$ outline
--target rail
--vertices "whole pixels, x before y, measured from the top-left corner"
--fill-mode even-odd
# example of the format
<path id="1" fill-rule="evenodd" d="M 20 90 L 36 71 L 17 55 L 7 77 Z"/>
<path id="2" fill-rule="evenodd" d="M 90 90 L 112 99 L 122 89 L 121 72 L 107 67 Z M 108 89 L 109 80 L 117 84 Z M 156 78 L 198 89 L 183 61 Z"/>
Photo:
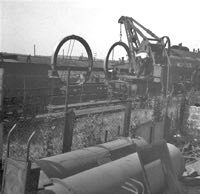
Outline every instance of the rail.
<path id="1" fill-rule="evenodd" d="M 88 115 L 93 115 L 102 113 L 104 114 L 108 114 L 118 112 L 123 112 L 125 109 L 125 102 L 127 101 L 119 101 L 117 100 L 114 102 L 109 103 L 108 101 L 102 101 L 98 103 L 93 102 L 85 103 L 73 104 L 69 105 L 69 109 L 73 109 L 76 115 L 76 118 L 79 118 L 84 117 Z M 37 119 L 39 120 L 44 118 L 47 117 L 53 117 L 60 118 L 64 117 L 64 105 L 60 106 L 51 107 L 51 110 L 53 111 L 54 109 L 54 112 L 49 112 L 49 113 L 37 115 L 36 118 Z M 138 111 L 145 110 L 151 110 L 149 109 L 143 109 L 137 108 L 136 110 L 134 105 L 132 108 L 132 110 Z M 58 112 L 55 112 L 56 111 Z"/>
<path id="2" fill-rule="evenodd" d="M 104 100 L 102 101 L 93 101 L 89 102 L 77 103 L 70 104 L 67 106 L 71 109 L 80 109 L 92 107 L 103 106 L 110 104 L 121 104 L 127 102 L 127 100 L 122 100 L 124 101 L 118 100 L 114 100 L 110 101 Z M 63 105 L 50 105 L 46 108 L 50 111 L 59 111 L 64 110 L 65 106 Z"/>

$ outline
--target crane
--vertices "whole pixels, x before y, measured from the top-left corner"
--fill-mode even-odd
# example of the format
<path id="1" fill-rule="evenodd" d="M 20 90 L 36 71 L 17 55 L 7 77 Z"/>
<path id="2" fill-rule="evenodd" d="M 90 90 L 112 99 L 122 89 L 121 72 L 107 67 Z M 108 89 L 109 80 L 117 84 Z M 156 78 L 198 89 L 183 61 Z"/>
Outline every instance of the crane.
<path id="1" fill-rule="evenodd" d="M 131 17 L 121 16 L 118 21 L 120 24 L 120 41 L 113 44 L 109 50 L 104 63 L 104 69 L 107 80 L 111 83 L 117 79 L 112 80 L 112 76 L 109 75 L 109 66 L 108 68 L 109 58 L 110 54 L 112 54 L 112 50 L 117 46 L 122 46 L 125 50 L 127 54 L 128 58 L 128 70 L 128 74 L 124 75 L 119 75 L 119 79 L 123 78 L 123 80 L 128 86 L 128 98 L 130 102 L 127 105 L 127 114 L 125 114 L 125 120 L 124 131 L 129 131 L 131 108 L 131 100 L 133 99 L 132 92 L 132 85 L 136 86 L 137 90 L 135 93 L 140 96 L 145 97 L 144 99 L 148 98 L 150 90 L 149 87 L 154 87 L 158 95 L 161 94 L 163 95 L 166 106 L 165 107 L 163 121 L 164 119 L 164 128 L 166 128 L 164 136 L 167 140 L 168 133 L 167 124 L 168 112 L 168 108 L 171 94 L 170 79 L 170 69 L 171 63 L 169 58 L 171 45 L 169 37 L 167 36 L 160 37 L 158 36 L 135 20 Z M 128 45 L 122 41 L 122 25 L 124 25 L 125 30 L 127 39 Z M 115 67 L 113 64 L 113 71 Z M 125 64 L 121 64 L 121 66 Z M 118 64 L 118 68 L 120 67 Z"/>
<path id="2" fill-rule="evenodd" d="M 150 83 L 152 82 L 157 83 L 161 83 L 163 93 L 167 94 L 169 91 L 169 74 L 171 64 L 169 56 L 170 54 L 170 49 L 171 45 L 170 40 L 168 36 L 158 37 L 158 36 L 131 17 L 121 16 L 118 21 L 120 24 L 120 41 L 114 44 L 111 48 L 112 50 L 116 46 L 122 46 L 126 50 L 129 60 L 129 64 L 128 71 L 132 78 L 134 77 L 134 83 L 136 83 L 146 80 Z M 128 45 L 121 41 L 122 31 L 121 32 L 123 24 L 125 29 Z M 108 70 L 108 66 L 109 56 L 112 53 L 110 49 L 106 57 L 105 66 L 105 72 L 109 71 Z"/>
<path id="3" fill-rule="evenodd" d="M 118 21 L 118 23 L 123 24 L 125 28 L 131 58 L 130 69 L 133 72 L 139 77 L 144 73 L 147 75 L 152 74 L 154 70 L 153 67 L 154 65 L 158 64 L 162 66 L 166 66 L 169 65 L 170 61 L 168 56 L 170 53 L 170 46 L 171 46 L 169 37 L 165 36 L 164 36 L 160 38 L 151 31 L 132 18 L 133 17 L 122 16 Z"/>

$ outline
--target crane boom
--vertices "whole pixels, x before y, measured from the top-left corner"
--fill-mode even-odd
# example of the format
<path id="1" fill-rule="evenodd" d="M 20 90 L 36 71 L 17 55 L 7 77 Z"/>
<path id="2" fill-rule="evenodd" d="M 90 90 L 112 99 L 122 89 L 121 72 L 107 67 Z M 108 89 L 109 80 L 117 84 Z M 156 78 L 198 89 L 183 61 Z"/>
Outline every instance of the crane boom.
<path id="1" fill-rule="evenodd" d="M 155 66 L 160 64 L 161 68 L 165 68 L 169 69 L 170 63 L 169 56 L 168 56 L 170 48 L 170 42 L 169 38 L 165 36 L 160 38 L 150 30 L 148 29 L 131 17 L 123 16 L 122 15 L 118 21 L 118 23 L 125 25 L 124 26 L 127 38 L 129 48 L 130 52 L 130 56 L 129 73 L 131 72 L 137 75 L 137 77 L 142 79 L 142 75 L 144 79 L 147 75 L 148 78 L 153 76 L 155 72 Z M 168 76 L 169 70 L 167 70 L 167 75 L 163 75 L 163 76 L 165 80 L 165 89 L 169 90 L 168 89 L 168 83 L 169 79 Z M 160 79 L 164 79 L 161 76 L 160 74 L 160 78 Z"/>

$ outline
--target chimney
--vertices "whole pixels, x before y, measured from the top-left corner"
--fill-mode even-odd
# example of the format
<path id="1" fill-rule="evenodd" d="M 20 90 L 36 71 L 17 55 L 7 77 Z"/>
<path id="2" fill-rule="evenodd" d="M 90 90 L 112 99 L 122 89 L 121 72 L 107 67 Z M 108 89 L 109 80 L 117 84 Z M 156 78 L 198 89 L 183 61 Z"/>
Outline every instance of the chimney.
<path id="1" fill-rule="evenodd" d="M 36 56 L 36 45 L 34 43 L 34 56 Z"/>

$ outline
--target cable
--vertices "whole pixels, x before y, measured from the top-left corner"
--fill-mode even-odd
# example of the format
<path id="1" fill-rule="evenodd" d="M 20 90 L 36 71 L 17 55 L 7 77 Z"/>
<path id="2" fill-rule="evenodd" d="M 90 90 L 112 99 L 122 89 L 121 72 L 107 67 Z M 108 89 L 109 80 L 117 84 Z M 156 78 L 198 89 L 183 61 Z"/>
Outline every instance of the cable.
<path id="1" fill-rule="evenodd" d="M 122 40 L 122 24 L 120 22 L 120 43 Z"/>
<path id="2" fill-rule="evenodd" d="M 75 40 L 73 40 L 71 51 L 70 54 L 70 58 L 74 47 Z"/>

